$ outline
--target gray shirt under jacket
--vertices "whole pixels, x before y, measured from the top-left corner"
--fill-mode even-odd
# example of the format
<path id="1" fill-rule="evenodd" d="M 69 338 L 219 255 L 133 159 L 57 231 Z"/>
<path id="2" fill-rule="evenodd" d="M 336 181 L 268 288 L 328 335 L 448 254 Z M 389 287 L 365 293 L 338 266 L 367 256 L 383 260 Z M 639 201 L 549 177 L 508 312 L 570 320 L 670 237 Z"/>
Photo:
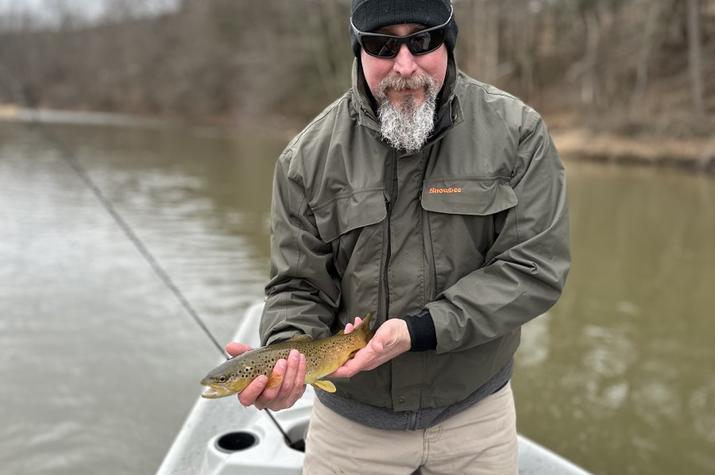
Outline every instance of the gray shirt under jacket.
<path id="1" fill-rule="evenodd" d="M 512 375 L 513 361 L 509 361 L 506 365 L 484 384 L 462 401 L 448 407 L 422 409 L 417 411 L 403 411 L 397 412 L 389 409 L 378 407 L 347 399 L 332 393 L 328 393 L 324 391 L 316 391 L 316 396 L 324 405 L 338 414 L 353 421 L 373 428 L 385 430 L 422 430 L 433 426 L 467 409 L 500 389 L 507 384 Z"/>

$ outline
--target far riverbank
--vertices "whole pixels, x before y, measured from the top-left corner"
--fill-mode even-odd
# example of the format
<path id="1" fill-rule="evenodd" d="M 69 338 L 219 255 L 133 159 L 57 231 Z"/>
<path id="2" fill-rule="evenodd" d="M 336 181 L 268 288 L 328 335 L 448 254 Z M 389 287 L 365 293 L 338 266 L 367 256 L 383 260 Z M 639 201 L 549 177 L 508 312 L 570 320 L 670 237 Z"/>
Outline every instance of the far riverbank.
<path id="1" fill-rule="evenodd" d="M 578 127 L 559 127 L 552 130 L 552 136 L 561 155 L 567 159 L 627 164 L 641 164 L 684 169 L 697 172 L 715 173 L 715 136 L 707 137 L 674 138 L 655 135 L 634 137 L 612 132 L 597 132 Z"/>
<path id="2" fill-rule="evenodd" d="M 595 131 L 584 126 L 561 125 L 550 128 L 554 141 L 562 157 L 567 159 L 626 164 L 631 165 L 636 164 L 677 168 L 695 172 L 715 173 L 715 132 L 712 136 L 678 138 L 655 134 L 634 136 L 611 131 Z M 227 133 L 236 128 L 259 135 L 284 136 L 287 143 L 304 125 L 285 117 L 274 117 L 270 119 L 255 119 L 251 121 L 221 118 L 207 122 L 192 123 L 170 118 L 157 118 L 123 114 L 80 111 L 67 111 L 21 108 L 14 105 L 0 104 L 0 121 L 85 124 L 90 125 L 151 127 L 162 126 L 195 126 L 203 129 L 211 127 Z"/>

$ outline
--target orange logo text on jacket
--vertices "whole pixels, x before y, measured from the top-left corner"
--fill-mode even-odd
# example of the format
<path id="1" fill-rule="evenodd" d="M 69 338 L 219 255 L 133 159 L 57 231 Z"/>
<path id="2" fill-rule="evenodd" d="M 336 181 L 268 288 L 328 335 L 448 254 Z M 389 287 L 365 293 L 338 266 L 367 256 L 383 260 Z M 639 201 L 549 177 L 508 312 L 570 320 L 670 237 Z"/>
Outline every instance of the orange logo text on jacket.
<path id="1" fill-rule="evenodd" d="M 463 190 L 459 187 L 449 187 L 445 188 L 441 187 L 430 187 L 428 191 L 430 195 L 431 194 L 444 194 L 461 193 L 462 191 Z"/>

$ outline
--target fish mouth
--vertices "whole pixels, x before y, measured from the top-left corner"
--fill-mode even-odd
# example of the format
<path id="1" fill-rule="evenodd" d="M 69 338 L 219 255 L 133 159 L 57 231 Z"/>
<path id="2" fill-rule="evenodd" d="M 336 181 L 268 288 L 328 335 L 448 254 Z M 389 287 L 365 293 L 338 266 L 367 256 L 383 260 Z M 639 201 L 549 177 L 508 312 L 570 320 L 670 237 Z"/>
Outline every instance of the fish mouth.
<path id="1" fill-rule="evenodd" d="M 214 399 L 228 396 L 236 392 L 222 386 L 214 385 L 209 385 L 204 391 L 201 395 L 202 397 L 210 399 Z"/>

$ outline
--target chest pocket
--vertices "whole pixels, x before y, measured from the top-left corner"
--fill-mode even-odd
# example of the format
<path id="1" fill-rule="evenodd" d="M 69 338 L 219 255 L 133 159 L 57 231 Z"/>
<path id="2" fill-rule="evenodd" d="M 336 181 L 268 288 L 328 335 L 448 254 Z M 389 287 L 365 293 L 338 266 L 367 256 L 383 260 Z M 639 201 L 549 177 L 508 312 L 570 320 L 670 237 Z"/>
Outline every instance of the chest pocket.
<path id="1" fill-rule="evenodd" d="M 517 196 L 512 188 L 500 178 L 485 178 L 481 179 L 443 179 L 426 181 L 423 188 L 421 204 L 425 210 L 439 213 L 484 216 L 495 214 L 515 206 L 518 202 Z"/>
<path id="2" fill-rule="evenodd" d="M 386 218 L 386 209 L 382 189 L 373 189 L 375 190 L 358 191 L 344 194 L 326 203 L 317 205 L 312 209 L 316 220 L 316 225 L 322 239 L 326 242 L 331 242 L 352 231 L 381 222 Z"/>
<path id="3" fill-rule="evenodd" d="M 387 212 L 382 189 L 374 189 L 339 195 L 336 199 L 312 208 L 319 234 L 322 240 L 332 245 L 333 270 L 341 281 L 341 304 L 346 310 L 346 316 L 361 314 L 370 309 L 377 308 L 377 300 L 383 237 L 383 224 L 387 216 Z"/>
<path id="4" fill-rule="evenodd" d="M 427 180 L 423 185 L 421 205 L 425 212 L 430 241 L 427 245 L 431 247 L 434 264 L 435 295 L 453 284 L 462 277 L 484 265 L 485 256 L 501 231 L 507 212 L 518 204 L 518 197 L 505 178 L 496 177 L 492 178 L 444 178 Z"/>

